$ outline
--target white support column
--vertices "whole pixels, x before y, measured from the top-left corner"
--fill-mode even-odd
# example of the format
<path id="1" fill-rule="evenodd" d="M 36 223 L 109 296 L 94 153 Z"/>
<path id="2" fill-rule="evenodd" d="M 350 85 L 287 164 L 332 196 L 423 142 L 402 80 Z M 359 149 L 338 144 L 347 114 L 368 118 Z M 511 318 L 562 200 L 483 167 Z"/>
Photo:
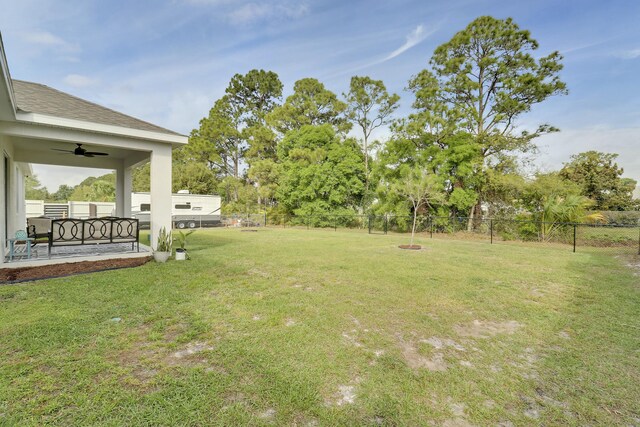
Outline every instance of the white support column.
<path id="1" fill-rule="evenodd" d="M 124 196 L 123 205 L 123 217 L 131 218 L 132 214 L 131 196 L 132 190 L 133 169 L 130 167 L 125 167 L 123 171 L 123 192 Z"/>
<path id="2" fill-rule="evenodd" d="M 120 218 L 124 217 L 124 205 L 126 197 L 125 188 L 125 180 L 124 178 L 125 170 L 123 165 L 116 168 L 116 177 L 115 196 L 116 210 L 115 215 Z"/>
<path id="3" fill-rule="evenodd" d="M 151 245 L 154 249 L 157 244 L 157 237 L 161 228 L 164 227 L 170 232 L 172 224 L 172 207 L 171 203 L 172 189 L 172 179 L 171 175 L 172 165 L 172 156 L 171 145 L 166 145 L 156 145 L 151 152 L 150 169 L 150 196 L 151 210 L 150 214 L 151 230 Z"/>

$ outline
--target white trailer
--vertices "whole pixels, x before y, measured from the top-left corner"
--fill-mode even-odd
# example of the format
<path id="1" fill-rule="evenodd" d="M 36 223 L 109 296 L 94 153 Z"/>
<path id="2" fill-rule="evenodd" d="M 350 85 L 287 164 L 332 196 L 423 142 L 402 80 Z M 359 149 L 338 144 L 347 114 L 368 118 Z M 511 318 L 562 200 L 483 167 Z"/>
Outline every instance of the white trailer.
<path id="1" fill-rule="evenodd" d="M 221 205 L 221 197 L 217 195 L 205 195 L 191 194 L 183 190 L 179 192 L 172 194 L 172 220 L 175 227 L 180 229 L 189 228 L 218 226 L 221 225 L 220 211 Z M 146 227 L 150 222 L 150 213 L 152 208 L 150 198 L 150 193 L 144 192 L 140 192 L 131 194 L 131 202 L 132 216 L 138 219 L 141 227 Z"/>

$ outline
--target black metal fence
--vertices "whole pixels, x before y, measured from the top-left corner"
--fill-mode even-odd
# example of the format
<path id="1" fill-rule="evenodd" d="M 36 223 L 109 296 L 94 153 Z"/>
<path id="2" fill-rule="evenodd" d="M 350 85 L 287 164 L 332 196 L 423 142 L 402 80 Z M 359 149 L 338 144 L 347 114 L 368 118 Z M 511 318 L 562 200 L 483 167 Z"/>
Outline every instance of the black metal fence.
<path id="1" fill-rule="evenodd" d="M 490 244 L 527 243 L 554 246 L 574 251 L 585 250 L 605 250 L 612 253 L 640 254 L 640 224 L 633 225 L 542 222 L 538 221 L 503 219 L 482 219 L 462 217 L 446 217 L 418 216 L 416 222 L 416 234 L 420 237 L 485 241 Z M 250 215 L 234 215 L 234 226 L 264 227 L 293 227 L 311 229 L 359 229 L 372 234 L 403 233 L 411 233 L 413 217 L 394 215 L 352 215 L 326 214 L 302 216 L 252 214 Z"/>

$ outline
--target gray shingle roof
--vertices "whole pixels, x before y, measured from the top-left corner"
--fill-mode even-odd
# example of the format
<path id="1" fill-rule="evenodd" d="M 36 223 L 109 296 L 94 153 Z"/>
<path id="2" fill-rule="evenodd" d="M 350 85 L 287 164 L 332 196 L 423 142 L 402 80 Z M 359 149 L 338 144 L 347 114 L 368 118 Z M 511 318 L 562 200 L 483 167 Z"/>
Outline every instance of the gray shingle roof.
<path id="1" fill-rule="evenodd" d="M 102 124 L 175 135 L 180 134 L 93 103 L 57 90 L 41 84 L 18 80 L 13 80 L 13 86 L 17 107 L 21 111 Z"/>

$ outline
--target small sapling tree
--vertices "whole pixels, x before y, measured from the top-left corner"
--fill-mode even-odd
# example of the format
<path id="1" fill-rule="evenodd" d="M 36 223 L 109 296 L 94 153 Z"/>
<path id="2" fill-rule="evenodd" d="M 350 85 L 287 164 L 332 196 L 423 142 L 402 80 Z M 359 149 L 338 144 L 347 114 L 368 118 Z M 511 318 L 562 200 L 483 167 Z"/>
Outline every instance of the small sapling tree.
<path id="1" fill-rule="evenodd" d="M 425 206 L 429 208 L 436 204 L 444 204 L 445 198 L 442 186 L 436 175 L 432 174 L 425 170 L 412 170 L 404 180 L 400 180 L 392 187 L 394 192 L 401 196 L 406 198 L 411 204 L 413 209 L 413 218 L 410 248 L 414 248 L 414 239 L 418 212 L 421 207 Z"/>

